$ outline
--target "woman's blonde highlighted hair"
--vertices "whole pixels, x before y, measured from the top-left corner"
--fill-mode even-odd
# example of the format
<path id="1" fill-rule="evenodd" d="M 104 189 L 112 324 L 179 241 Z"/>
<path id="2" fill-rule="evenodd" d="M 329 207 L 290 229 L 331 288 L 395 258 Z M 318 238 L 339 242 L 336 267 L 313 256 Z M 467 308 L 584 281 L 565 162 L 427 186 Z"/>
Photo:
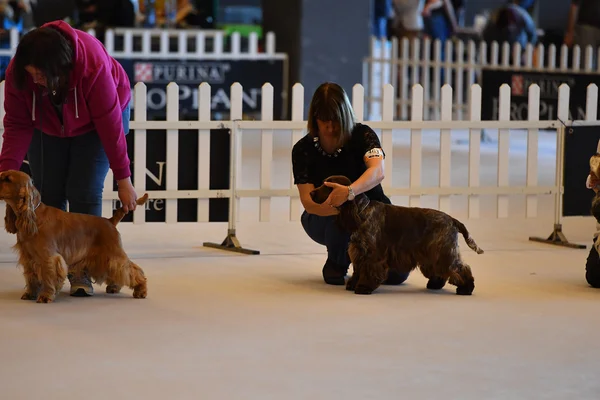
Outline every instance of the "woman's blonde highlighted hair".
<path id="1" fill-rule="evenodd" d="M 318 87 L 314 93 L 309 107 L 308 122 L 307 126 L 308 134 L 312 137 L 318 136 L 318 129 L 317 120 L 334 122 L 339 125 L 340 131 L 338 146 L 340 148 L 348 141 L 356 124 L 356 118 L 352 106 L 346 93 L 340 85 L 330 82 L 325 82 Z"/>

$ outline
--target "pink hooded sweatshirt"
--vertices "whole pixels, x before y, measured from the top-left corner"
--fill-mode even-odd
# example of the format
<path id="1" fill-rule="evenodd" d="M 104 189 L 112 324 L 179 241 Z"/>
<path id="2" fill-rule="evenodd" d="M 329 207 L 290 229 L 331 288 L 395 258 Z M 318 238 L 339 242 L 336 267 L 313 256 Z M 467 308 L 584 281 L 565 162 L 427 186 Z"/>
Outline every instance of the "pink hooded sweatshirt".
<path id="1" fill-rule="evenodd" d="M 5 82 L 5 109 L 3 143 L 0 155 L 0 171 L 20 169 L 32 139 L 34 127 L 49 135 L 64 137 L 73 137 L 96 130 L 100 138 L 116 181 L 131 176 L 130 165 L 122 121 L 122 113 L 131 99 L 131 92 L 129 78 L 119 62 L 109 55 L 101 42 L 87 33 L 73 28 L 63 21 L 53 21 L 42 26 L 53 27 L 65 35 L 74 45 L 74 67 L 70 76 L 70 86 L 63 109 L 63 125 L 60 120 L 48 97 L 46 88 L 41 88 L 28 76 L 25 90 L 19 91 L 13 84 L 13 64 L 12 59 L 7 68 Z"/>

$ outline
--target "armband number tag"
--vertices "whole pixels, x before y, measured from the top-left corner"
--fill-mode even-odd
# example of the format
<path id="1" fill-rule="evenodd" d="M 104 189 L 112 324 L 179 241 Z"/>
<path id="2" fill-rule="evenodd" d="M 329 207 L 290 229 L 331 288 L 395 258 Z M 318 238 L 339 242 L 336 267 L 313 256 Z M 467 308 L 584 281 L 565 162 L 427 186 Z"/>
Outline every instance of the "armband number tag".
<path id="1" fill-rule="evenodd" d="M 369 159 L 378 158 L 384 158 L 384 154 L 381 148 L 374 148 L 370 150 L 365 154 L 365 157 Z"/>

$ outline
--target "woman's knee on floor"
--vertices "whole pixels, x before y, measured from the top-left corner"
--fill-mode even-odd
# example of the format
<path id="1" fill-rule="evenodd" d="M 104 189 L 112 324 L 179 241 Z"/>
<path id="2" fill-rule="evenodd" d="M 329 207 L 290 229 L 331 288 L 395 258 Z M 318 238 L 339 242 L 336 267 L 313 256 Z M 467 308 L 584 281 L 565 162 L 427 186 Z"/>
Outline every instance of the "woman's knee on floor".
<path id="1" fill-rule="evenodd" d="M 311 239 L 320 244 L 328 247 L 347 246 L 349 242 L 350 235 L 340 230 L 337 226 L 333 216 L 324 217 L 308 213 L 304 211 L 301 217 L 301 222 L 304 229 L 307 234 Z"/>

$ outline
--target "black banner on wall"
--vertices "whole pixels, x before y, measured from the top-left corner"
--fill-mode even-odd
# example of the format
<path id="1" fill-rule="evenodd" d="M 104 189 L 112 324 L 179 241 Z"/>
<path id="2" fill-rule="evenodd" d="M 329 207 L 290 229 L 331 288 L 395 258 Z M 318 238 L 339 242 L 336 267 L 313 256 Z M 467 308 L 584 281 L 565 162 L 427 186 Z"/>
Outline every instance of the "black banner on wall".
<path id="1" fill-rule="evenodd" d="M 528 107 L 529 85 L 536 83 L 540 88 L 540 120 L 556 120 L 558 108 L 558 91 L 561 84 L 566 83 L 570 88 L 569 102 L 570 114 L 570 119 L 580 120 L 585 119 L 587 88 L 589 84 L 594 83 L 600 87 L 600 75 L 581 73 L 555 73 L 524 71 L 505 71 L 482 68 L 481 86 L 482 90 L 482 120 L 498 120 L 499 110 L 499 90 L 501 85 L 507 83 L 511 88 L 511 101 L 510 120 L 528 120 Z"/>
<path id="2" fill-rule="evenodd" d="M 174 59 L 118 59 L 128 74 L 132 87 L 139 82 L 143 82 L 147 87 L 147 99 L 148 119 L 164 119 L 166 115 L 166 97 L 167 85 L 171 82 L 176 82 L 179 86 L 180 115 L 187 117 L 179 119 L 196 119 L 198 114 L 198 87 L 203 81 L 211 85 L 211 109 L 214 119 L 218 119 L 219 113 L 228 116 L 231 104 L 230 93 L 232 84 L 238 82 L 242 85 L 243 93 L 243 112 L 248 114 L 261 113 L 262 86 L 268 82 L 274 87 L 274 115 L 276 119 L 282 115 L 282 111 L 284 84 L 284 60 L 277 59 L 261 60 L 227 59 L 211 61 L 205 61 Z"/>
<path id="3" fill-rule="evenodd" d="M 596 153 L 597 148 L 600 138 L 600 125 L 598 126 L 575 126 L 571 128 L 566 128 L 565 140 L 563 178 L 564 180 L 563 209 L 562 210 L 563 216 L 590 216 L 591 202 L 594 196 L 594 191 L 586 188 L 586 179 L 590 170 L 589 161 L 591 156 Z"/>
<path id="4" fill-rule="evenodd" d="M 146 130 L 147 147 L 146 160 L 146 190 L 150 191 L 159 190 L 166 190 L 166 179 L 168 166 L 166 162 L 166 132 L 162 130 Z M 217 129 L 210 132 L 210 155 L 209 189 L 229 190 L 230 150 L 230 131 L 226 129 Z M 178 157 L 178 190 L 198 190 L 198 134 L 197 130 L 179 130 Z M 209 222 L 228 222 L 229 202 L 228 197 L 209 199 Z M 197 209 L 198 199 L 177 199 L 177 222 L 194 222 L 198 220 Z M 146 222 L 165 222 L 167 205 L 165 199 L 158 199 L 150 198 L 146 206 Z M 133 129 L 127 137 L 128 153 L 132 163 L 131 168 L 133 174 L 136 166 L 133 152 L 134 144 Z M 133 221 L 133 215 L 129 214 L 122 220 L 126 222 Z M 113 203 L 113 209 L 120 207 L 120 202 L 116 199 Z M 118 190 L 115 182 L 113 190 Z M 138 196 L 144 195 L 139 191 Z"/>

